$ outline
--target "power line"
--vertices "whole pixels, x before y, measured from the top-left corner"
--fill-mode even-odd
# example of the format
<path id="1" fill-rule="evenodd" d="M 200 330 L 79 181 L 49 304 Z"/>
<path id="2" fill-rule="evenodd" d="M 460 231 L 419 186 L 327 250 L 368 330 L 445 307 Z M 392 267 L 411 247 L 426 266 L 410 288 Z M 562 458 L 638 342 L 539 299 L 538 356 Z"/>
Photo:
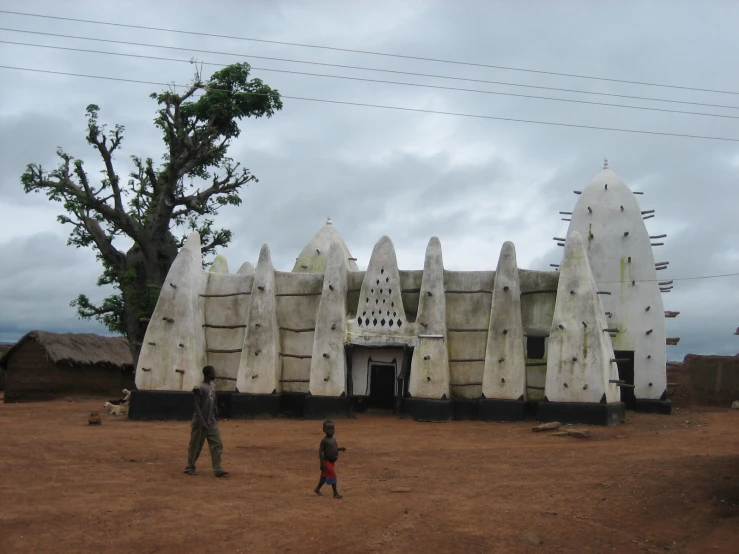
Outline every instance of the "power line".
<path id="1" fill-rule="evenodd" d="M 415 87 L 505 96 L 522 98 L 583 104 L 600 106 L 689 115 L 734 119 L 739 119 L 739 116 L 676 110 L 662 108 L 628 105 L 581 100 L 549 97 L 505 92 L 463 88 L 395 81 L 326 74 L 322 74 L 281 69 L 251 66 L 255 70 L 325 78 L 329 78 Z M 0 43 L 41 48 L 89 53 L 154 60 L 184 63 L 190 64 L 194 61 L 181 59 L 128 53 L 116 52 L 50 45 L 1 40 Z M 224 67 L 227 65 L 208 62 L 198 62 L 208 66 Z"/>
<path id="2" fill-rule="evenodd" d="M 554 122 L 465 113 L 384 105 L 337 100 L 294 96 L 280 94 L 281 98 L 303 101 L 341 105 L 385 109 L 408 112 L 441 115 L 532 124 L 594 130 L 639 134 L 721 141 L 726 142 L 739 142 L 739 138 L 719 137 L 621 128 L 596 126 L 558 122 Z M 0 68 L 14 70 L 96 79 L 162 86 L 186 87 L 184 85 L 106 76 L 92 75 L 12 66 L 0 65 Z M 231 92 L 225 89 L 218 89 L 210 88 L 210 90 L 221 90 L 225 92 Z M 249 92 L 244 94 L 260 95 L 260 93 Z"/>
<path id="3" fill-rule="evenodd" d="M 290 46 L 378 56 L 448 64 L 504 70 L 592 80 L 657 87 L 734 95 L 739 95 L 739 92 L 647 82 L 549 71 L 455 60 L 396 54 L 372 51 L 272 40 L 182 30 L 84 19 L 4 10 L 0 10 L 0 13 L 22 16 L 100 25 L 200 36 Z"/>
<path id="4" fill-rule="evenodd" d="M 646 282 L 657 282 L 672 281 L 695 280 L 729 277 L 739 276 L 739 273 L 729 273 L 725 274 L 721 274 L 701 276 L 683 277 L 666 277 L 659 279 L 631 280 L 603 281 L 598 281 L 597 284 L 616 283 Z"/>
<path id="5" fill-rule="evenodd" d="M 659 98 L 601 92 L 526 84 L 434 74 L 385 69 L 351 65 L 320 62 L 265 56 L 182 47 L 99 38 L 38 31 L 6 28 L 0 27 L 0 31 L 5 31 L 55 37 L 126 45 L 133 46 L 191 52 L 275 61 L 366 71 L 434 78 L 440 79 L 497 85 L 544 90 L 639 100 L 728 109 L 739 109 L 739 106 Z"/>

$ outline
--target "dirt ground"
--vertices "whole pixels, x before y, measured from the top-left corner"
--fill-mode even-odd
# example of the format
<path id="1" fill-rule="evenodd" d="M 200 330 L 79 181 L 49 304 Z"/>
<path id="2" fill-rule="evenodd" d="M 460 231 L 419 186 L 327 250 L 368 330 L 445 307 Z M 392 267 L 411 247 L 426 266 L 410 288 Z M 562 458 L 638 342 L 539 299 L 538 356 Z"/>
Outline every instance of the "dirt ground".
<path id="1" fill-rule="evenodd" d="M 312 493 L 318 479 L 317 447 L 321 437 L 321 422 L 284 419 L 221 421 L 225 467 L 232 475 L 219 480 L 212 475 L 207 450 L 201 458 L 197 476 L 183 475 L 189 431 L 187 422 L 135 422 L 105 414 L 100 427 L 87 424 L 90 409 L 102 409 L 103 399 L 76 399 L 22 404 L 0 404 L 0 552 L 141 552 L 253 552 L 665 552 L 736 552 L 739 544 L 739 412 L 716 408 L 679 408 L 670 416 L 628 413 L 626 424 L 613 428 L 591 427 L 589 440 L 531 432 L 532 422 L 497 424 L 470 421 L 432 424 L 374 414 L 337 422 L 337 440 L 348 449 L 337 463 L 341 501 Z"/>

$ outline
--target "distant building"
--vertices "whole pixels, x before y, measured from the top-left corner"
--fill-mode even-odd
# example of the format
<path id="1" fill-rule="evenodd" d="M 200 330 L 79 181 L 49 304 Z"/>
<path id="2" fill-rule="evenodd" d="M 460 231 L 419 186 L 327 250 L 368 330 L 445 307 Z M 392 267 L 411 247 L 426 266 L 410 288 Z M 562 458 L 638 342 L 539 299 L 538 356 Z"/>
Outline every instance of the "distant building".
<path id="1" fill-rule="evenodd" d="M 31 331 L 23 337 L 0 358 L 0 368 L 5 372 L 5 402 L 44 399 L 78 393 L 120 396 L 122 388 L 133 388 L 133 363 L 127 339 L 116 337 L 105 337 L 94 334 L 61 334 L 42 331 Z"/>
<path id="2" fill-rule="evenodd" d="M 622 422 L 625 408 L 670 413 L 666 394 L 666 341 L 665 319 L 678 313 L 664 311 L 661 294 L 672 289 L 672 281 L 659 281 L 656 274 L 668 264 L 654 261 L 652 239 L 643 220 L 654 215 L 641 209 L 635 195 L 607 165 L 582 192 L 572 212 L 562 212 L 570 222 L 567 235 L 556 239 L 564 251 L 561 263 L 552 272 L 518 269 L 514 244 L 506 241 L 489 271 L 449 271 L 444 268 L 440 241 L 435 237 L 428 242 L 423 270 L 399 270 L 392 240 L 384 236 L 377 242 L 365 272 L 361 271 L 330 219 L 301 252 L 291 273 L 274 270 L 268 246 L 263 245 L 256 268 L 245 262 L 237 273 L 229 273 L 226 259 L 217 257 L 209 272 L 203 270 L 199 235 L 191 234 L 169 271 L 150 322 L 138 362 L 130 417 L 159 417 L 179 401 L 181 417 L 189 416 L 191 400 L 186 393 L 201 379 L 204 364 L 216 366 L 219 390 L 231 392 L 231 417 L 279 413 L 300 404 L 304 417 L 335 417 L 353 409 L 381 408 L 407 413 L 419 420 L 477 418 L 492 421 L 523 419 L 528 408 L 536 408 L 538 419 L 607 424 Z"/>
<path id="3" fill-rule="evenodd" d="M 13 344 L 0 344 L 0 359 L 7 352 L 12 348 Z M 0 390 L 4 390 L 5 378 L 5 370 L 0 366 Z"/>
<path id="4" fill-rule="evenodd" d="M 705 355 L 687 354 L 683 362 L 683 371 L 688 371 L 696 402 L 722 403 L 729 404 L 739 398 L 739 355 L 733 356 Z"/>

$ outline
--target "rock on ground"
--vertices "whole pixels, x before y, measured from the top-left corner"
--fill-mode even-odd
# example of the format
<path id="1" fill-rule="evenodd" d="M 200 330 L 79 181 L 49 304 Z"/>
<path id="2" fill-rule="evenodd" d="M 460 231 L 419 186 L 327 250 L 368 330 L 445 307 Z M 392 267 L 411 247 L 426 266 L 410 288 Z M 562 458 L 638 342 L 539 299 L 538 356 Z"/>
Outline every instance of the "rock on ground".
<path id="1" fill-rule="evenodd" d="M 558 429 L 562 424 L 558 422 L 550 422 L 537 425 L 532 428 L 532 432 L 539 432 Z"/>

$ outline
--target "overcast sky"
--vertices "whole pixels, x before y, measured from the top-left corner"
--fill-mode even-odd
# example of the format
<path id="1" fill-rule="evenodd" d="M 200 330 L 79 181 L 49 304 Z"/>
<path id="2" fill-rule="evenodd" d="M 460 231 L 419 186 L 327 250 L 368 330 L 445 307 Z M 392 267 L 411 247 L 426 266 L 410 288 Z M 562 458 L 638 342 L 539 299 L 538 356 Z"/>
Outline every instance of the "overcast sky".
<path id="1" fill-rule="evenodd" d="M 652 2 L 332 1 L 200 1 L 112 2 L 3 0 L 0 9 L 244 37 L 735 92 L 721 94 L 266 43 L 143 30 L 0 14 L 0 27 L 195 49 L 185 52 L 0 30 L 0 40 L 201 61 L 220 65 L 247 60 L 254 74 L 285 95 L 500 117 L 739 139 L 739 74 L 736 70 L 738 2 Z M 429 237 L 439 236 L 447 269 L 494 270 L 503 241 L 513 240 L 521 268 L 546 269 L 563 254 L 551 238 L 567 231 L 558 211 L 570 211 L 577 199 L 572 190 L 583 188 L 601 168 L 603 156 L 632 189 L 642 191 L 641 209 L 656 209 L 656 217 L 646 221 L 650 234 L 669 234 L 654 257 L 671 263 L 658 277 L 679 278 L 739 272 L 738 199 L 739 142 L 602 131 L 284 99 L 284 109 L 271 119 L 245 121 L 229 155 L 250 168 L 260 181 L 244 191 L 242 207 L 224 209 L 217 223 L 234 231 L 234 241 L 224 253 L 233 272 L 246 260 L 256 263 L 261 244 L 269 243 L 277 270 L 290 270 L 299 252 L 329 215 L 363 269 L 376 241 L 385 234 L 393 238 L 401 269 L 420 269 Z M 101 163 L 84 139 L 86 105 L 99 104 L 103 123 L 126 125 L 125 147 L 116 160 L 119 175 L 128 175 L 130 155 L 160 159 L 163 145 L 152 121 L 157 106 L 147 95 L 164 87 L 0 69 L 0 341 L 13 341 L 34 328 L 65 332 L 106 332 L 100 324 L 78 320 L 69 302 L 82 291 L 98 301 L 108 292 L 94 287 L 99 271 L 93 252 L 66 246 L 67 230 L 55 220 L 62 210 L 41 195 L 24 195 L 19 178 L 28 162 L 56 165 L 55 148 L 61 146 L 95 173 Z M 681 336 L 679 347 L 668 347 L 668 359 L 681 359 L 687 352 L 733 354 L 739 352 L 739 277 L 676 281 L 664 307 L 682 314 L 668 321 L 668 336 Z M 1 65 L 161 82 L 188 83 L 194 71 L 191 64 L 0 43 Z M 731 119 L 282 73 L 276 69 L 728 115 Z M 730 106 L 721 108 L 594 95 L 306 64 L 297 60 Z M 256 55 L 296 61 L 263 60 Z"/>

